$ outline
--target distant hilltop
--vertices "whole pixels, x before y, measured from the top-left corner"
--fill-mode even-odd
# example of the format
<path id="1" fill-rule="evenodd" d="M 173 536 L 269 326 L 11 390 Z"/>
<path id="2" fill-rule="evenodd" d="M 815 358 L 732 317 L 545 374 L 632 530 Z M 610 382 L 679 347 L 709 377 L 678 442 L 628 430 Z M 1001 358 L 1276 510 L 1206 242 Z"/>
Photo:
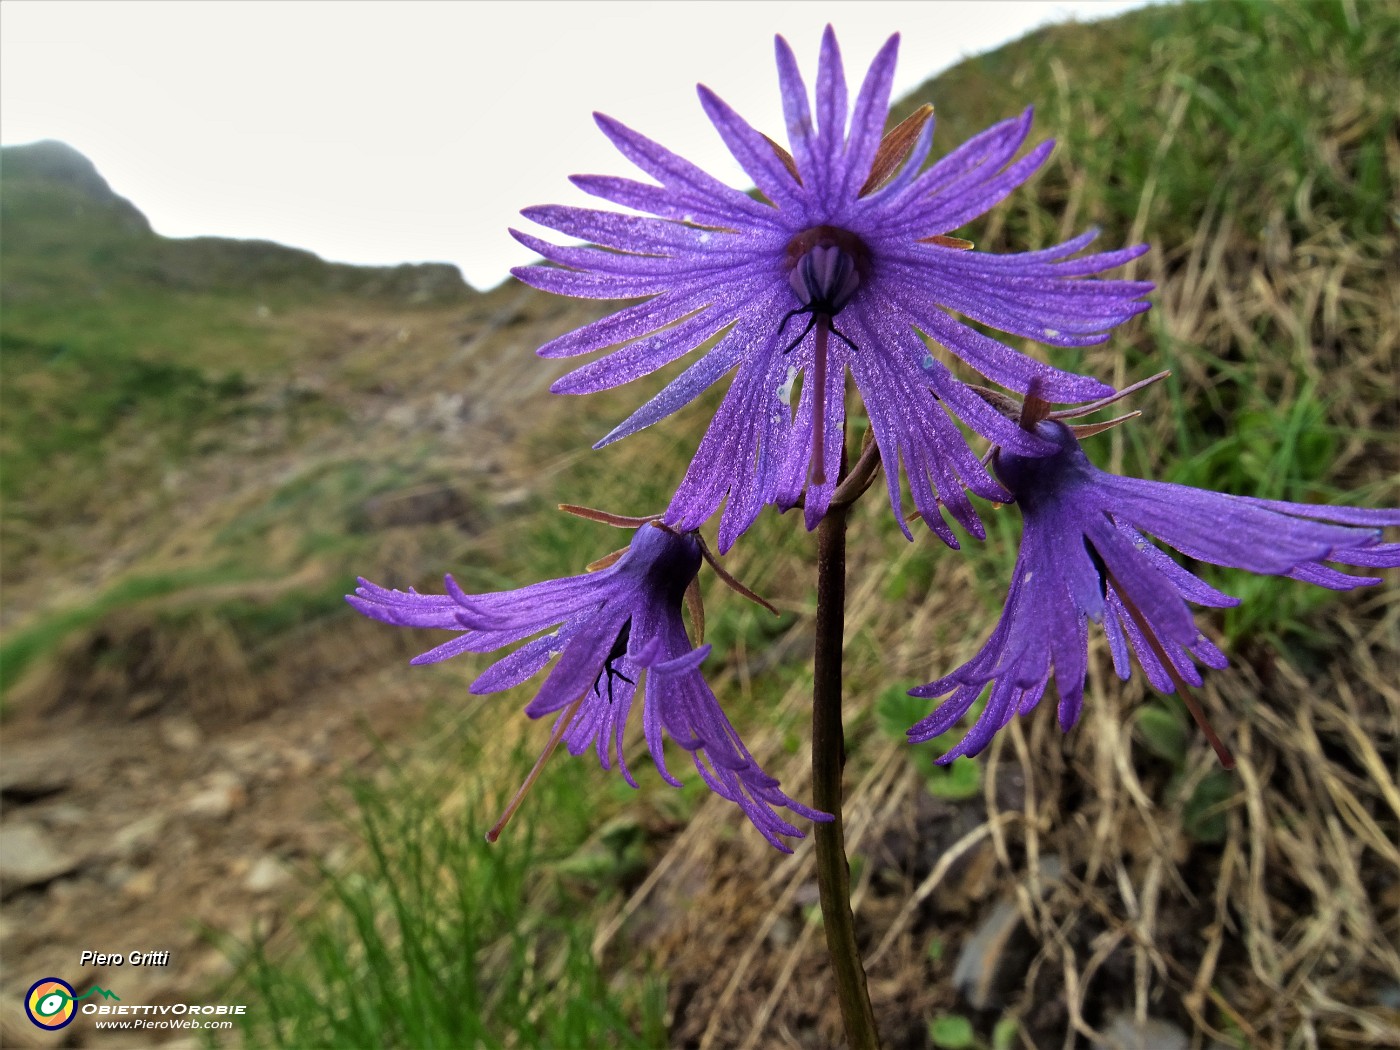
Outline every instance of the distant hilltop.
<path id="1" fill-rule="evenodd" d="M 116 194 L 94 165 L 85 155 L 63 142 L 46 140 L 30 144 L 0 148 L 0 179 L 41 181 L 68 188 L 76 195 L 90 200 L 125 220 L 133 232 L 152 233 L 149 221 L 130 201 Z"/>
<path id="2" fill-rule="evenodd" d="M 145 215 L 130 201 L 116 193 L 89 158 L 65 143 L 49 140 L 0 148 L 0 212 L 5 242 L 7 295 L 24 294 L 25 256 L 67 256 L 75 268 L 85 270 L 100 286 L 108 279 L 135 279 L 186 292 L 272 287 L 287 291 L 303 288 L 418 303 L 449 303 L 477 295 L 455 266 L 441 262 L 375 267 L 326 262 L 314 253 L 266 241 L 213 237 L 167 238 L 155 233 Z"/>

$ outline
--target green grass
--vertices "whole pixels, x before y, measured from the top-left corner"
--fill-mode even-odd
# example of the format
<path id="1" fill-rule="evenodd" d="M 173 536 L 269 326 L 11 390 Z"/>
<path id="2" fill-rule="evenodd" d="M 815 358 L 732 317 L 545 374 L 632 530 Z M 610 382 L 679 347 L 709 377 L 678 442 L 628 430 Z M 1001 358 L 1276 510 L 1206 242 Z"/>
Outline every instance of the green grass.
<path id="1" fill-rule="evenodd" d="M 67 607 L 40 618 L 22 629 L 9 633 L 0 645 L 0 695 L 2 697 L 32 663 L 58 648 L 62 641 L 77 631 L 95 624 L 110 613 L 171 595 L 216 585 L 245 582 L 250 578 L 239 570 L 226 567 L 208 567 L 188 570 L 130 577 L 112 586 L 84 605 Z"/>
<path id="2" fill-rule="evenodd" d="M 243 964 L 232 993 L 253 1004 L 241 1020 L 244 1045 L 302 1050 L 313 1047 L 396 1047 L 443 1048 L 508 1046 L 653 1048 L 666 1044 L 664 986 L 652 978 L 617 988 L 591 955 L 592 926 L 579 920 L 577 901 L 566 887 L 570 880 L 595 885 L 618 869 L 606 859 L 584 863 L 568 835 L 546 842 L 533 821 L 516 821 L 493 846 L 482 839 L 482 829 L 504 802 L 499 792 L 474 797 L 466 808 L 445 813 L 446 782 L 416 769 L 391 766 L 377 784 L 353 784 L 353 811 L 345 815 L 347 837 L 365 848 L 364 863 L 308 873 L 323 905 L 296 926 L 292 952 L 256 941 L 235 948 Z M 551 828 L 587 828 L 593 812 L 575 770 L 556 769 L 538 785 L 528 804 L 546 813 Z M 515 766 L 529 762 L 517 752 Z"/>
<path id="3" fill-rule="evenodd" d="M 1122 240 L 1151 188 L 1145 233 L 1155 242 L 1180 246 L 1195 237 L 1203 204 L 1223 192 L 1241 226 L 1256 231 L 1279 219 L 1300 234 L 1337 222 L 1345 236 L 1356 240 L 1389 234 L 1390 185 L 1382 136 L 1370 132 L 1390 125 L 1400 104 L 1400 70 L 1391 58 L 1400 47 L 1400 20 L 1391 4 L 1225 2 L 1155 5 L 1103 25 L 1059 25 L 987 54 L 971 58 L 912 93 L 899 115 L 930 99 L 938 106 L 939 136 L 946 147 L 1034 102 L 1039 133 L 1053 132 L 1060 148 L 1031 195 L 1019 194 L 1003 205 L 1009 240 L 1042 243 L 1052 236 L 1073 196 L 1081 218 L 1104 226 L 1107 240 Z M 986 223 L 980 221 L 972 236 L 986 237 Z"/>
<path id="4" fill-rule="evenodd" d="M 199 432 L 208 433 L 249 410 L 247 381 L 239 370 L 213 374 L 188 366 L 139 355 L 111 354 L 100 347 L 34 343 L 7 333 L 0 342 L 7 368 L 16 378 L 8 385 L 0 447 L 4 449 L 5 469 L 0 479 L 0 496 L 20 502 L 53 483 L 54 476 L 74 471 L 98 473 L 104 464 L 93 454 L 119 426 L 157 439 L 163 458 L 182 459 Z"/>

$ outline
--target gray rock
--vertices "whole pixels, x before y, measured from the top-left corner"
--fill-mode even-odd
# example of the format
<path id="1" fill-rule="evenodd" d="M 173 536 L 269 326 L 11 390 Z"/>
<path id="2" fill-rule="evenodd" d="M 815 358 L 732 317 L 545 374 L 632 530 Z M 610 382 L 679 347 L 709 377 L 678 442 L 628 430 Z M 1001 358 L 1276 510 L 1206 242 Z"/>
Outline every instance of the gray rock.
<path id="1" fill-rule="evenodd" d="M 77 869 L 79 862 L 56 849 L 42 830 L 30 824 L 13 824 L 0 829 L 0 897 L 7 897 L 23 889 L 44 885 Z"/>
<path id="2" fill-rule="evenodd" d="M 189 816 L 214 820 L 224 820 L 247 803 L 247 793 L 240 778 L 225 772 L 218 772 L 206 779 L 207 786 L 186 801 L 182 810 Z"/>
<path id="3" fill-rule="evenodd" d="M 244 882 L 245 888 L 251 892 L 260 894 L 273 891 L 288 883 L 291 877 L 285 866 L 275 856 L 267 855 L 262 857 L 253 865 Z"/>
<path id="4" fill-rule="evenodd" d="M 1019 910 L 1010 899 L 1002 899 L 992 910 L 961 949 L 953 976 L 954 985 L 970 1006 L 979 1011 L 995 1009 L 1005 1005 L 1005 993 L 1016 981 L 1032 950 Z M 1049 854 L 1042 857 L 1039 864 L 1040 887 L 1043 892 L 1063 878 L 1063 862 L 1057 855 Z"/>
<path id="5" fill-rule="evenodd" d="M 49 796 L 65 789 L 70 785 L 72 778 L 71 769 L 65 765 L 55 761 L 55 756 L 45 752 L 28 752 L 17 755 L 6 754 L 4 765 L 0 769 L 0 793 L 7 802 L 25 803 Z"/>
<path id="6" fill-rule="evenodd" d="M 966 1001 L 976 1010 L 989 1010 L 1001 1005 L 1001 992 L 1005 985 L 1011 957 L 1016 954 L 1011 950 L 1015 936 L 1022 927 L 1020 912 L 1012 902 L 1004 900 L 997 904 L 962 948 L 953 975 L 954 985 Z"/>
<path id="7" fill-rule="evenodd" d="M 113 834 L 111 844 L 111 852 L 117 857 L 126 860 L 142 858 L 154 848 L 165 827 L 166 817 L 162 812 L 153 812 L 126 825 Z"/>
<path id="8" fill-rule="evenodd" d="M 121 894 L 133 900 L 146 900 L 155 894 L 158 884 L 157 875 L 155 869 L 147 869 L 133 873 L 122 882 L 119 887 Z"/>
<path id="9" fill-rule="evenodd" d="M 1375 998 L 1376 1004 L 1388 1010 L 1400 1011 L 1400 983 L 1390 982 L 1377 990 Z"/>
<path id="10" fill-rule="evenodd" d="M 158 731 L 163 742 L 178 752 L 187 752 L 195 750 L 203 741 L 203 735 L 195 722 L 185 714 L 166 718 L 160 722 Z"/>
<path id="11" fill-rule="evenodd" d="M 1130 1013 L 1120 1013 L 1113 1016 L 1103 1032 L 1103 1038 L 1095 1040 L 1092 1044 L 1094 1050 L 1189 1050 L 1191 1041 L 1189 1036 L 1172 1023 L 1148 1016 L 1140 1026 Z"/>

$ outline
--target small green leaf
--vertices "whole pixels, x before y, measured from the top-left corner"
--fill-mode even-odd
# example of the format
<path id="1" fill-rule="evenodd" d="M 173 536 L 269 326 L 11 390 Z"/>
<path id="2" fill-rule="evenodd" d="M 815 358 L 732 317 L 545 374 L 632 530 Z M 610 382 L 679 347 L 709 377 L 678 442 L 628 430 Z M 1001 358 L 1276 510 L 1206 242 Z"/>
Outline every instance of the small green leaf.
<path id="1" fill-rule="evenodd" d="M 930 794 L 944 799 L 959 800 L 976 797 L 981 792 L 981 765 L 969 757 L 961 756 L 945 767 L 937 767 L 939 773 L 928 778 L 926 785 Z"/>
<path id="2" fill-rule="evenodd" d="M 1184 831 L 1196 841 L 1205 844 L 1217 844 L 1224 840 L 1227 830 L 1227 804 L 1236 792 L 1238 786 L 1234 777 L 1222 770 L 1213 770 L 1204 777 L 1184 806 L 1182 819 Z"/>
<path id="3" fill-rule="evenodd" d="M 976 1036 L 972 1024 L 968 1019 L 959 1015 L 945 1015 L 930 1022 L 928 1029 L 929 1036 L 934 1045 L 945 1050 L 963 1050 L 975 1046 Z"/>
<path id="4" fill-rule="evenodd" d="M 1184 762 L 1188 744 L 1187 728 L 1172 712 L 1155 703 L 1138 711 L 1135 718 L 1136 727 L 1144 745 L 1150 752 L 1179 768 Z"/>
<path id="5" fill-rule="evenodd" d="M 992 1034 L 992 1050 L 1012 1050 L 1016 1045 L 1019 1029 L 1019 1021 L 1013 1017 L 1002 1017 L 994 1026 Z"/>
<path id="6" fill-rule="evenodd" d="M 892 686 L 881 692 L 876 705 L 877 723 L 883 733 L 894 739 L 904 741 L 907 729 L 928 715 L 932 705 L 928 700 L 909 696 L 902 687 Z"/>

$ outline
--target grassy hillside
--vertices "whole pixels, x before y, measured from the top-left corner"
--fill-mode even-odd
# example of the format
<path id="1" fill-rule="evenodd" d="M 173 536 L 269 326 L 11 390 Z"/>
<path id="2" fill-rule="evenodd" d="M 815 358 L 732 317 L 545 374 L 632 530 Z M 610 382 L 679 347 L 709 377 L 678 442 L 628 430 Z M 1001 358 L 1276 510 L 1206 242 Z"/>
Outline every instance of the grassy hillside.
<path id="1" fill-rule="evenodd" d="M 449 570 L 469 588 L 512 586 L 573 571 L 621 543 L 616 534 L 551 512 L 563 500 L 641 514 L 664 506 L 716 399 L 599 453 L 587 447 L 662 381 L 577 400 L 543 393 L 555 372 L 531 350 L 598 312 L 513 285 L 478 296 L 434 270 L 360 271 L 273 246 L 161 239 L 74 156 L 49 145 L 3 154 L 3 637 L 0 648 L 11 720 L 69 709 L 116 719 L 135 696 L 237 718 L 374 690 L 427 717 L 400 783 L 362 794 L 367 878 L 329 875 L 311 919 L 271 936 L 245 973 L 267 1010 L 248 1020 L 247 1045 L 449 1041 L 465 1021 L 422 1003 L 481 996 L 485 1043 L 547 1038 L 542 1006 L 512 1036 L 509 1005 L 552 994 L 597 1002 L 598 1010 L 557 1011 L 564 1032 L 628 1023 L 643 1040 L 664 1021 L 674 1046 L 831 1045 L 837 1026 L 811 902 L 810 857 L 778 858 L 694 786 L 676 794 L 645 775 L 639 796 L 585 762 L 555 761 L 521 819 L 524 854 L 483 854 L 470 819 L 522 776 L 541 731 L 517 714 L 531 688 L 485 702 L 461 699 L 480 662 L 409 674 L 402 658 L 433 643 L 356 620 L 339 602 L 354 575 L 427 588 Z M 1228 1046 L 1398 1045 L 1400 832 L 1400 607 L 1396 583 L 1342 597 L 1292 583 L 1214 575 L 1244 606 L 1198 619 L 1231 652 L 1233 668 L 1209 675 L 1202 699 L 1240 764 L 1225 775 L 1174 704 L 1118 682 L 1099 651 L 1082 725 L 1063 739 L 1047 708 L 1008 730 L 982 760 L 939 773 L 897 738 L 925 709 L 902 694 L 974 653 L 996 619 L 1017 537 L 1014 515 L 988 510 L 990 542 L 958 554 L 902 540 L 878 498 L 853 517 L 848 641 L 851 851 L 875 1001 L 889 1046 L 1071 1045 L 1134 1015 Z M 1173 378 L 1134 400 L 1144 418 L 1095 441 L 1089 451 L 1115 469 L 1251 495 L 1378 506 L 1400 504 L 1400 142 L 1400 16 L 1392 5 L 1213 3 L 1143 9 L 1105 24 L 1052 27 L 940 75 L 904 103 L 937 105 L 936 155 L 1030 102 L 1058 150 L 1032 184 L 961 234 L 992 251 L 1035 249 L 1096 224 L 1103 244 L 1152 243 L 1133 275 L 1157 281 L 1153 310 L 1100 347 L 1056 361 L 1124 384 L 1169 367 Z M 710 680 L 751 747 L 800 798 L 805 790 L 813 545 L 797 521 L 767 513 L 726 566 L 785 611 L 779 619 L 709 593 Z M 453 930 L 480 922 L 470 891 L 486 877 L 512 880 L 530 908 L 457 959 Z M 335 1007 L 373 978 L 383 1013 L 365 1016 Z M 995 915 L 1011 916 L 999 939 L 978 941 Z M 595 932 L 587 944 L 560 926 L 561 915 Z M 664 1019 L 651 991 L 658 974 L 669 989 Z M 536 957 L 518 929 L 541 930 Z"/>
<path id="2" fill-rule="evenodd" d="M 466 390 L 475 376 L 472 345 L 511 297 L 477 295 L 446 265 L 375 269 L 328 264 L 313 255 L 272 244 L 204 238 L 174 241 L 155 236 L 134 206 L 114 194 L 87 160 L 59 143 L 5 149 L 0 197 L 3 226 L 3 393 L 0 539 L 5 549 L 5 688 L 72 634 L 133 603 L 189 591 L 189 604 L 230 624 L 247 647 L 308 618 L 343 613 L 339 599 L 351 561 L 378 542 L 368 538 L 377 499 L 451 479 L 426 461 L 445 454 L 430 441 L 431 425 L 405 403 L 392 447 L 360 448 L 355 435 L 395 401 L 401 379 L 421 380 L 421 366 L 396 360 L 452 360 Z M 436 513 L 439 520 L 464 512 L 465 497 L 448 494 Z M 265 586 L 277 580 L 279 595 L 246 599 L 234 585 Z M 213 586 L 223 587 L 216 612 L 209 609 Z"/>

